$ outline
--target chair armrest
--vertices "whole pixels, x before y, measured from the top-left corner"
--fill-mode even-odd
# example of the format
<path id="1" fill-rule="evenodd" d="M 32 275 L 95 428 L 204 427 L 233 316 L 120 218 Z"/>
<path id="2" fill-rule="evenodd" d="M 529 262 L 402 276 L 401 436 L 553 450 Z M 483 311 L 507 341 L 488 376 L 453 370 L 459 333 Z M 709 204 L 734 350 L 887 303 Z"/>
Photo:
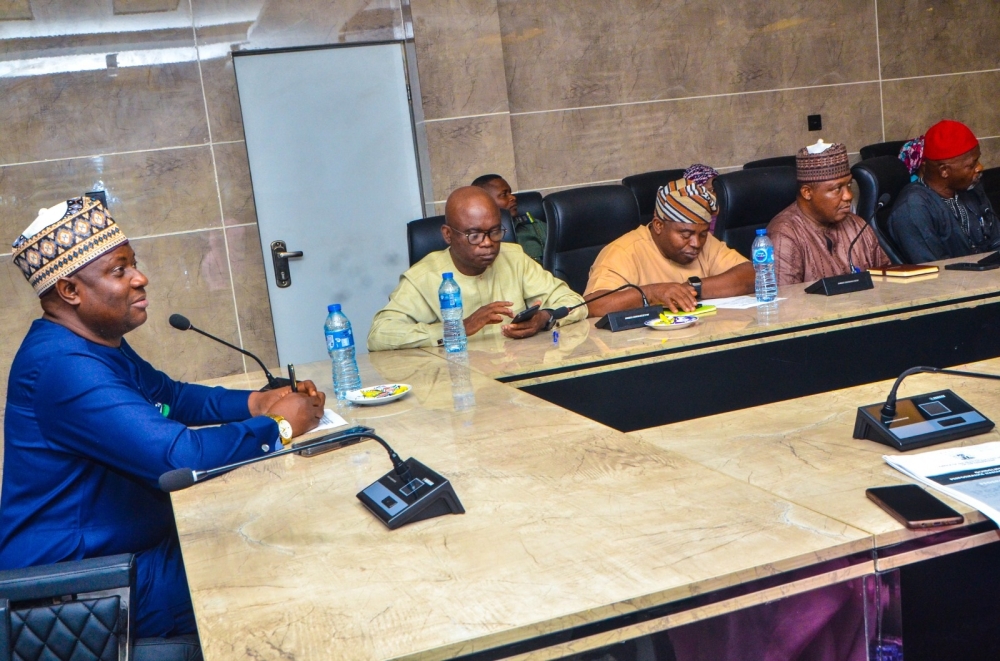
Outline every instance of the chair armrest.
<path id="1" fill-rule="evenodd" d="M 12 601 L 22 601 L 130 587 L 135 581 L 135 568 L 134 553 L 110 556 L 11 570 L 0 571 L 0 598 Z"/>

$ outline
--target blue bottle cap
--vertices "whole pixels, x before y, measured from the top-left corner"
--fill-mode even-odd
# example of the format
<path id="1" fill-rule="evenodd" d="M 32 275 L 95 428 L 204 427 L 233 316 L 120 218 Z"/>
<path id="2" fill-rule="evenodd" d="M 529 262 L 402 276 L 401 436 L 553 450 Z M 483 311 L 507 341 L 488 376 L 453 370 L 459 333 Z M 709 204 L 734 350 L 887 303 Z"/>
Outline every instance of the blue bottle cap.
<path id="1" fill-rule="evenodd" d="M 756 236 L 762 236 L 766 235 L 767 231 L 766 228 L 756 229 Z"/>
<path id="2" fill-rule="evenodd" d="M 444 280 L 445 279 L 453 279 L 453 272 L 446 272 L 442 274 Z"/>
<path id="3" fill-rule="evenodd" d="M 334 303 L 336 304 L 332 304 L 328 305 L 328 313 L 332 313 L 341 311 L 341 305 L 338 303 Z"/>

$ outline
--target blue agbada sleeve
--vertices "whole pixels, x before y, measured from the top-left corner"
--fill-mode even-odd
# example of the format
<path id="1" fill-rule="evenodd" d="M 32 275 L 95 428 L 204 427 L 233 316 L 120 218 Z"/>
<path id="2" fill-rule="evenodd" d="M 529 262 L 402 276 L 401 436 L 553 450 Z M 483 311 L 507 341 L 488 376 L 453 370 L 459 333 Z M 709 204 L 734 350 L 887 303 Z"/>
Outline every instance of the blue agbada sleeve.
<path id="1" fill-rule="evenodd" d="M 43 435 L 76 454 L 80 454 L 155 486 L 160 475 L 176 468 L 206 469 L 262 455 L 277 438 L 277 425 L 268 417 L 249 417 L 246 391 L 230 391 L 176 382 L 151 367 L 123 343 L 119 360 L 128 362 L 125 369 L 112 369 L 105 361 L 86 354 L 61 356 L 59 370 L 45 370 L 39 381 L 36 415 Z M 198 425 L 228 422 L 218 427 L 191 429 L 187 425 Z M 169 418 L 160 413 L 163 403 L 169 405 Z"/>

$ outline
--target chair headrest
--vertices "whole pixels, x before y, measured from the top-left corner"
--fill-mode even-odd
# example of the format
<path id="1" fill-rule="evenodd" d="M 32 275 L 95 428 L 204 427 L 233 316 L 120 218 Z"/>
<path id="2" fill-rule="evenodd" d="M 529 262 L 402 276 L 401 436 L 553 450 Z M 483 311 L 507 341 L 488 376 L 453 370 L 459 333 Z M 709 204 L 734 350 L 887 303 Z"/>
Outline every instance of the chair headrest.
<path id="1" fill-rule="evenodd" d="M 682 178 L 684 174 L 685 169 L 670 169 L 650 172 L 628 176 L 622 179 L 622 185 L 631 190 L 637 201 L 641 215 L 652 214 L 655 209 L 656 197 L 660 187 Z"/>
<path id="2" fill-rule="evenodd" d="M 786 166 L 755 168 L 722 174 L 714 180 L 713 186 L 719 203 L 719 211 L 715 235 L 720 236 L 723 231 L 747 226 L 766 225 L 781 211 L 795 201 L 798 191 L 795 168 Z"/>
<path id="3" fill-rule="evenodd" d="M 561 252 L 594 246 L 604 245 L 639 226 L 640 222 L 637 202 L 631 191 L 620 184 L 578 188 L 554 193 L 543 198 L 548 226 L 548 237 L 545 252 Z"/>

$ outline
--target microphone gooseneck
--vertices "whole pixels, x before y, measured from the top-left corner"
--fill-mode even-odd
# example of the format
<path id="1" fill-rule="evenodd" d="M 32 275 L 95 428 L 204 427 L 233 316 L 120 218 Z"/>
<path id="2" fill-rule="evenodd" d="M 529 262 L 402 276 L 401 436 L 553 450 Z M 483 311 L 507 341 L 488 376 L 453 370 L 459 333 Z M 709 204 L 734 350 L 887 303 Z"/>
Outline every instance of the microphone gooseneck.
<path id="1" fill-rule="evenodd" d="M 853 263 L 852 253 L 854 246 L 866 229 L 868 229 L 878 212 L 888 204 L 891 199 L 890 193 L 883 193 L 878 200 L 875 209 L 850 244 L 848 251 L 848 261 L 851 274 L 861 272 Z"/>
<path id="2" fill-rule="evenodd" d="M 908 369 L 901 373 L 894 383 L 887 399 L 881 410 L 881 415 L 886 418 L 890 418 L 894 417 L 896 413 L 897 391 L 902 381 L 908 376 L 918 373 L 937 373 L 993 380 L 1000 380 L 1000 375 L 939 368 L 928 366 L 917 366 Z"/>
<path id="3" fill-rule="evenodd" d="M 570 307 L 564 306 L 557 308 L 547 310 L 554 319 L 558 320 L 566 317 L 572 311 L 582 306 L 615 293 L 631 288 L 637 290 L 640 294 L 642 298 L 643 307 L 648 307 L 649 303 L 642 289 L 635 284 L 627 283 L 613 290 L 612 290 L 586 300 L 582 303 Z"/>
<path id="4" fill-rule="evenodd" d="M 161 491 L 169 493 L 185 489 L 197 483 L 206 481 L 222 475 L 244 466 L 271 459 L 288 454 L 301 452 L 304 448 L 293 446 L 268 454 L 207 470 L 194 470 L 188 467 L 178 468 L 162 474 L 157 481 Z M 367 427 L 359 426 L 348 429 L 308 446 L 309 449 L 317 449 L 327 445 L 353 439 L 373 439 L 386 449 L 395 471 L 404 485 L 409 483 L 413 478 L 409 467 L 400 458 L 384 439 L 375 434 L 373 429 Z"/>
<path id="5" fill-rule="evenodd" d="M 178 313 L 174 313 L 169 318 L 168 322 L 174 328 L 181 331 L 193 330 L 197 333 L 209 338 L 253 359 L 259 365 L 266 377 L 269 385 L 267 389 L 272 389 L 282 387 L 283 383 L 274 377 L 259 358 L 253 354 L 224 340 L 193 326 L 188 318 Z"/>

